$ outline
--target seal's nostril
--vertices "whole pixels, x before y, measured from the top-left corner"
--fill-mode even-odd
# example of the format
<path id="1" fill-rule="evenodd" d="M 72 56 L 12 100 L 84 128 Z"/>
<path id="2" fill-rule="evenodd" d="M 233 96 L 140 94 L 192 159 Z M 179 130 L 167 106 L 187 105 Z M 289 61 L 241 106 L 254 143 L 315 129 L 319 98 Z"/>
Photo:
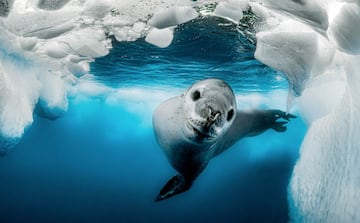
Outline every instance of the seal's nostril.
<path id="1" fill-rule="evenodd" d="M 211 114 L 209 118 L 211 121 L 214 121 L 218 118 L 219 114 L 220 113 L 214 113 L 216 114 Z"/>
<path id="2" fill-rule="evenodd" d="M 213 119 L 214 121 L 219 117 L 220 113 L 219 112 L 215 112 L 217 113 L 213 116 Z"/>
<path id="3" fill-rule="evenodd" d="M 209 121 L 212 121 L 213 122 L 219 117 L 220 113 L 221 112 L 215 111 L 210 107 L 208 108 L 209 110 L 209 118 L 208 116 Z"/>

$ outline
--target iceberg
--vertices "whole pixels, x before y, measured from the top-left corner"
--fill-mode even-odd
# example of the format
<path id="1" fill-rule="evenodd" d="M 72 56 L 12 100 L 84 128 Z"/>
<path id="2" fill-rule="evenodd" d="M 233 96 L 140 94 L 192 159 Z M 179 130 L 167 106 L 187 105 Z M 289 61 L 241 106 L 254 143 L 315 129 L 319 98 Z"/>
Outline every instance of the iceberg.
<path id="1" fill-rule="evenodd" d="M 7 60 L 5 55 L 1 53 L 0 59 L 1 63 L 0 68 L 0 121 L 0 134 L 1 150 L 5 150 L 15 145 L 21 138 L 26 128 L 30 126 L 33 121 L 32 115 L 34 106 L 35 106 L 37 97 L 39 97 L 39 92 L 40 84 L 35 76 L 35 70 L 30 70 L 29 67 L 23 66 L 19 64 L 15 64 L 8 59 Z M 22 75 L 25 73 L 29 73 L 29 75 Z"/>
<path id="2" fill-rule="evenodd" d="M 357 28 L 360 24 L 360 3 L 356 0 L 335 1 L 287 0 L 276 1 L 264 0 L 195 1 L 185 0 L 129 0 L 125 1 L 107 0 L 102 1 L 88 0 L 25 0 L 21 1 L 5 0 L 0 2 L 0 153 L 2 154 L 16 145 L 33 121 L 33 113 L 49 119 L 57 119 L 68 109 L 68 98 L 77 92 L 84 92 L 88 94 L 108 94 L 109 88 L 84 83 L 84 77 L 90 76 L 89 63 L 110 53 L 113 39 L 117 41 L 134 41 L 141 38 L 158 47 L 168 47 L 174 39 L 174 29 L 181 24 L 205 16 L 216 16 L 225 18 L 235 23 L 242 19 L 243 11 L 250 9 L 260 19 L 255 27 L 257 43 L 255 57 L 265 64 L 285 74 L 289 83 L 288 110 L 295 104 L 299 107 L 301 115 L 308 122 L 309 130 L 302 144 L 298 161 L 295 167 L 288 189 L 290 215 L 292 222 L 360 222 L 359 206 L 360 188 L 358 139 L 360 124 L 359 109 L 360 83 L 359 74 L 360 32 Z"/>
<path id="3" fill-rule="evenodd" d="M 337 16 L 334 19 L 332 24 L 331 24 L 329 32 L 330 32 L 339 49 L 347 53 L 356 55 L 360 53 L 360 30 L 352 28 L 360 24 L 360 7 L 356 5 L 352 4 L 345 4 L 341 9 Z"/>
<path id="4" fill-rule="evenodd" d="M 290 92 L 290 98 L 296 96 L 300 96 L 305 87 L 307 81 L 310 77 L 312 68 L 317 55 L 317 38 L 315 34 L 311 32 L 272 32 L 268 33 L 262 32 L 257 35 L 257 46 L 254 57 L 261 61 L 265 64 L 276 69 L 284 73 L 288 79 Z"/>
<path id="5" fill-rule="evenodd" d="M 359 108 L 359 103 L 357 99 L 359 95 L 359 80 L 358 73 L 359 69 L 358 58 L 354 57 L 349 59 L 346 69 L 347 84 L 345 92 L 340 102 L 331 113 L 319 119 L 312 124 L 302 145 L 300 158 L 294 169 L 293 175 L 289 189 L 289 198 L 291 211 L 291 215 L 293 222 L 356 222 L 360 219 L 359 208 L 359 200 L 360 196 L 359 183 L 360 176 L 358 171 L 359 167 L 358 161 L 359 153 L 358 149 L 360 145 L 358 139 L 360 123 L 358 116 Z"/>
<path id="6" fill-rule="evenodd" d="M 297 19 L 312 26 L 317 29 L 324 31 L 326 31 L 328 27 L 328 15 L 326 9 L 322 5 L 317 2 L 309 0 L 282 0 L 278 1 L 264 0 L 263 2 L 266 7 L 273 9 L 281 13 L 285 14 L 289 14 L 292 18 Z"/>
<path id="7" fill-rule="evenodd" d="M 249 4 L 247 0 L 236 0 L 238 1 L 232 0 L 234 1 L 224 2 L 219 2 L 214 12 L 215 15 L 221 17 L 225 18 L 236 23 L 243 18 L 243 14 L 242 12 L 247 10 Z"/>
<path id="8" fill-rule="evenodd" d="M 160 29 L 162 29 L 178 25 L 184 23 L 197 17 L 198 17 L 198 14 L 194 8 L 187 6 L 188 7 L 184 6 L 185 7 L 172 7 L 168 9 L 165 10 L 163 9 L 155 14 L 149 21 L 149 24 L 154 27 Z"/>
<path id="9" fill-rule="evenodd" d="M 71 0 L 39 0 L 37 4 L 38 6 L 38 8 L 48 10 L 56 10 L 61 8 Z"/>
<path id="10" fill-rule="evenodd" d="M 163 48 L 168 47 L 171 43 L 173 39 L 173 30 L 169 28 L 160 29 L 154 28 L 148 33 L 148 34 L 145 39 L 145 41 L 161 48 Z"/>
<path id="11" fill-rule="evenodd" d="M 0 2 L 0 17 L 4 17 L 8 16 L 9 13 L 12 7 L 12 5 L 14 1 L 15 0 L 4 0 Z"/>
<path id="12" fill-rule="evenodd" d="M 309 129 L 301 146 L 299 160 L 295 166 L 288 190 L 288 196 L 291 222 L 356 222 L 360 220 L 359 209 L 359 178 L 358 174 L 359 142 L 356 138 L 359 134 L 358 97 L 359 93 L 358 62 L 358 36 L 357 31 L 352 29 L 360 24 L 358 14 L 359 6 L 352 4 L 344 4 L 334 17 L 329 18 L 329 29 L 325 26 L 326 22 L 315 22 L 323 19 L 314 20 L 312 16 L 305 16 L 313 21 L 310 22 L 306 19 L 300 22 L 311 28 L 313 37 L 302 37 L 298 40 L 301 44 L 292 41 L 290 48 L 287 43 L 294 39 L 294 35 L 298 36 L 295 30 L 304 30 L 302 26 L 291 20 L 292 26 L 282 27 L 284 23 L 288 23 L 289 19 L 298 20 L 303 16 L 289 8 L 280 8 L 285 14 L 280 12 L 278 7 L 270 6 L 270 10 L 275 10 L 279 17 L 275 16 L 276 22 L 265 26 L 258 34 L 260 43 L 257 47 L 258 59 L 277 69 L 283 71 L 288 78 L 290 85 L 298 98 L 296 100 L 304 118 L 309 122 Z M 321 2 L 325 9 L 331 10 L 336 2 Z M 283 45 L 280 45 L 277 41 L 281 36 Z M 295 1 L 299 3 L 306 5 L 306 1 Z M 288 32 L 282 35 L 279 30 Z M 306 55 L 300 54 L 306 50 Z M 311 13 L 311 9 L 304 14 Z M 297 67 L 301 68 L 297 73 Z M 283 15 L 287 18 L 285 22 Z"/>

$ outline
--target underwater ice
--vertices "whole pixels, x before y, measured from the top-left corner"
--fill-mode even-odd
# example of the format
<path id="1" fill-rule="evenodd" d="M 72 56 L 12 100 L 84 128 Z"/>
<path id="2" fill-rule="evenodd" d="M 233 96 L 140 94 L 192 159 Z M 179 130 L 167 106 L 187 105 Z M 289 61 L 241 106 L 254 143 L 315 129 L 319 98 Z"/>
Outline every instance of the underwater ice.
<path id="1" fill-rule="evenodd" d="M 232 1 L 226 2 L 219 2 L 214 12 L 215 15 L 221 17 L 225 18 L 235 23 L 237 23 L 243 16 L 243 11 L 246 11 L 249 5 L 247 0 L 238 1 L 234 0 Z"/>
<path id="2" fill-rule="evenodd" d="M 333 0 L 283 0 L 279 1 L 263 0 L 238 0 L 218 1 L 215 8 L 210 0 L 130 0 L 124 1 L 106 0 L 102 1 L 92 0 L 2 0 L 0 4 L 0 150 L 7 150 L 13 147 L 32 124 L 34 111 L 43 117 L 54 119 L 61 116 L 67 109 L 69 95 L 78 94 L 100 95 L 119 91 L 94 84 L 84 83 L 84 77 L 89 76 L 89 64 L 95 58 L 107 55 L 111 49 L 111 36 L 118 41 L 132 41 L 142 38 L 159 47 L 167 47 L 172 43 L 175 26 L 201 16 L 219 16 L 236 23 L 240 20 L 248 6 L 261 19 L 256 27 L 257 46 L 255 55 L 258 60 L 285 74 L 289 82 L 288 108 L 297 103 L 303 117 L 309 123 L 309 130 L 301 148 L 300 157 L 295 167 L 289 187 L 289 202 L 291 219 L 295 222 L 360 222 L 360 208 L 359 144 L 357 138 L 360 132 L 359 102 L 360 86 L 359 68 L 360 38 L 360 2 L 356 0 L 337 1 Z M 116 100 L 116 93 L 111 100 Z"/>
<path id="3" fill-rule="evenodd" d="M 39 0 L 38 3 L 38 8 L 48 10 L 56 10 L 61 8 L 71 0 Z"/>
<path id="4" fill-rule="evenodd" d="M 335 15 L 330 12 L 329 27 L 326 34 L 321 30 L 326 27 L 317 25 L 326 23 L 314 23 L 307 21 L 302 22 L 308 25 L 306 28 L 293 22 L 287 26 L 288 21 L 282 20 L 280 15 L 274 26 L 274 18 L 264 32 L 258 32 L 259 41 L 256 54 L 258 59 L 269 65 L 282 71 L 287 76 L 294 95 L 303 95 L 297 99 L 304 118 L 308 120 L 310 127 L 301 147 L 300 157 L 295 167 L 289 187 L 289 198 L 290 214 L 292 222 L 356 222 L 360 220 L 359 210 L 360 186 L 359 165 L 357 161 L 359 157 L 359 144 L 357 139 L 360 127 L 358 98 L 359 94 L 359 58 L 353 55 L 357 55 L 359 36 L 352 27 L 358 27 L 360 23 L 357 14 L 360 6 L 353 4 L 344 4 Z M 333 10 L 335 6 L 330 2 L 322 2 L 324 9 Z M 283 16 L 293 17 L 289 13 L 293 10 L 283 9 L 287 12 Z M 307 5 L 306 1 L 294 1 L 290 4 L 298 3 Z M 293 18 L 299 21 L 299 14 L 294 12 Z M 311 15 L 306 18 L 316 18 Z"/>
<path id="5" fill-rule="evenodd" d="M 347 4 L 342 7 L 340 12 L 334 19 L 333 23 L 331 24 L 330 31 L 338 46 L 342 50 L 350 54 L 355 54 L 355 55 L 360 53 L 360 30 L 352 28 L 354 24 L 354 27 L 360 23 L 360 7 L 352 4 Z"/>

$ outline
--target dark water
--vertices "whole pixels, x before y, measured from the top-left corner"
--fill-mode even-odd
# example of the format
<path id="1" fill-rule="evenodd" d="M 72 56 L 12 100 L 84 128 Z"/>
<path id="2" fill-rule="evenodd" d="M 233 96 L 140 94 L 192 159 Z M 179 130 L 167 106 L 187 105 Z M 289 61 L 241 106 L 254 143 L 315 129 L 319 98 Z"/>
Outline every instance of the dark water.
<path id="1" fill-rule="evenodd" d="M 69 110 L 61 119 L 51 121 L 34 116 L 34 125 L 28 130 L 20 144 L 8 155 L 0 159 L 0 222 L 185 222 L 288 222 L 287 186 L 306 127 L 299 117 L 289 124 L 287 133 L 268 131 L 260 136 L 241 140 L 230 150 L 213 160 L 196 181 L 190 191 L 157 204 L 154 199 L 162 186 L 175 174 L 156 142 L 153 133 L 151 122 L 151 114 L 154 108 L 160 101 L 153 101 L 154 106 L 147 106 L 151 96 L 147 95 L 142 101 L 123 98 L 115 103 L 110 103 L 103 97 L 71 98 Z M 114 48 L 109 56 L 96 60 L 91 69 L 97 80 L 109 86 L 118 88 L 149 89 L 160 89 L 185 88 L 194 81 L 208 77 L 217 77 L 227 80 L 239 96 L 256 91 L 261 97 L 268 98 L 275 89 L 286 89 L 287 85 L 281 75 L 253 59 L 254 46 L 238 33 L 235 26 L 216 25 L 225 21 L 209 19 L 183 25 L 176 31 L 174 42 L 169 48 L 161 49 L 151 46 L 142 40 L 126 43 L 115 43 Z"/>

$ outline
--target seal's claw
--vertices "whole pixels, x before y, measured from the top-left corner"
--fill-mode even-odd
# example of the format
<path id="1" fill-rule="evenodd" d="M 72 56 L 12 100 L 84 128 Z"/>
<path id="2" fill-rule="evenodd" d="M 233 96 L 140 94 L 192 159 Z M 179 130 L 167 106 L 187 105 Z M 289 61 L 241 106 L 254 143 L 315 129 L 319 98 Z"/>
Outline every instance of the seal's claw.
<path id="1" fill-rule="evenodd" d="M 275 120 L 277 120 L 281 118 L 285 120 L 290 121 L 291 118 L 296 118 L 296 116 L 292 114 L 284 112 L 280 110 L 273 110 Z"/>
<path id="2" fill-rule="evenodd" d="M 290 118 L 296 118 L 298 117 L 292 114 L 288 113 L 286 115 L 286 120 L 290 121 Z"/>
<path id="3" fill-rule="evenodd" d="M 288 123 L 289 122 L 275 122 L 272 128 L 273 129 L 278 132 L 285 132 L 287 129 L 288 128 L 284 125 Z"/>

